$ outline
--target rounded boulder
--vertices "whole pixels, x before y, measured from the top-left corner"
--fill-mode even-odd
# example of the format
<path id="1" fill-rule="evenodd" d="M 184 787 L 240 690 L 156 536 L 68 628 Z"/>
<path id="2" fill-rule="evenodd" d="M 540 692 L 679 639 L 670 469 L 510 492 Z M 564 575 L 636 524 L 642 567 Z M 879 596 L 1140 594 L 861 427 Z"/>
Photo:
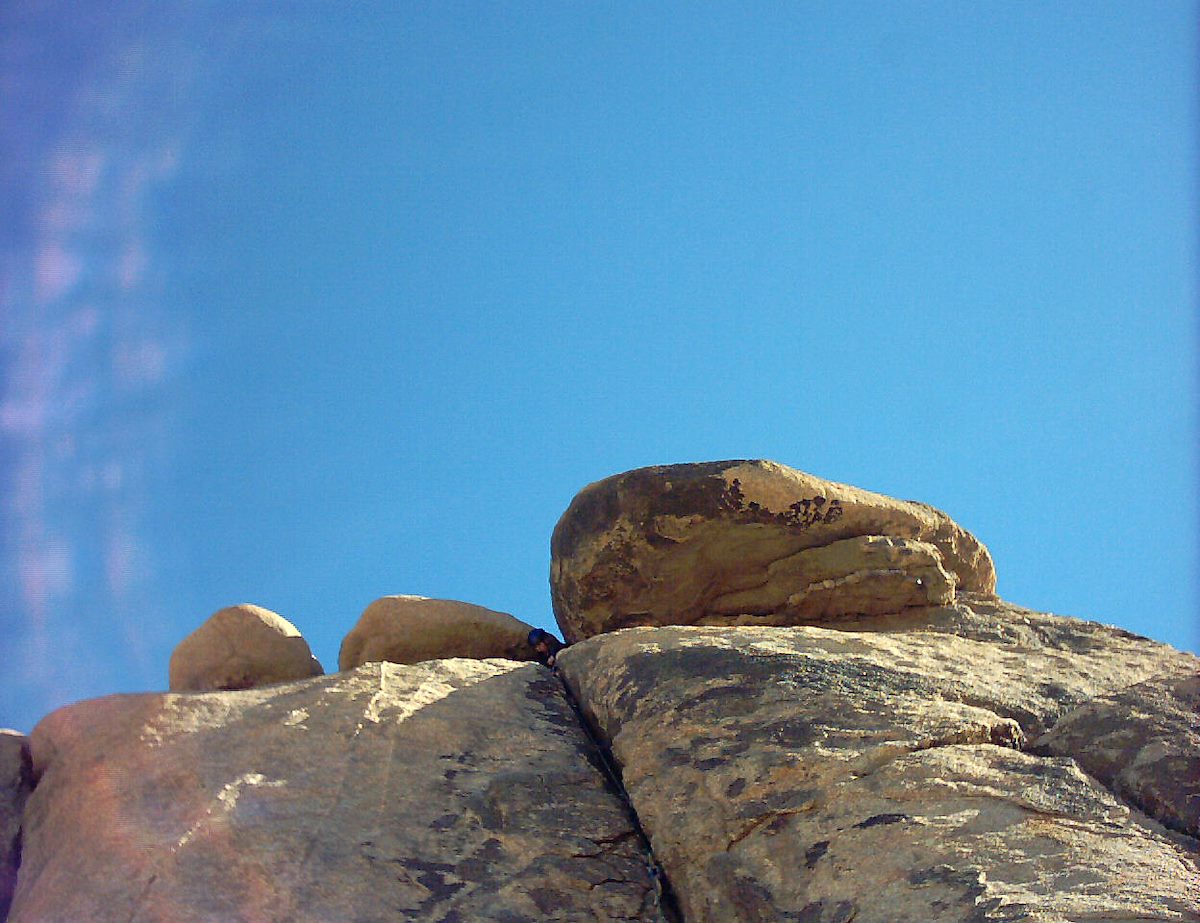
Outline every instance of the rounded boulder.
<path id="1" fill-rule="evenodd" d="M 367 607 L 354 627 L 343 640 L 339 655 L 339 669 L 345 671 L 365 663 L 382 661 L 404 664 L 458 657 L 479 659 L 500 658 L 515 660 L 533 660 L 535 655 L 527 640 L 531 626 L 509 614 L 465 602 L 407 595 L 381 597 Z"/>
<path id="2" fill-rule="evenodd" d="M 177 646 L 170 659 L 169 684 L 170 691 L 204 691 L 245 689 L 321 675 L 324 671 L 295 626 L 278 614 L 256 605 L 240 604 L 219 610 Z"/>

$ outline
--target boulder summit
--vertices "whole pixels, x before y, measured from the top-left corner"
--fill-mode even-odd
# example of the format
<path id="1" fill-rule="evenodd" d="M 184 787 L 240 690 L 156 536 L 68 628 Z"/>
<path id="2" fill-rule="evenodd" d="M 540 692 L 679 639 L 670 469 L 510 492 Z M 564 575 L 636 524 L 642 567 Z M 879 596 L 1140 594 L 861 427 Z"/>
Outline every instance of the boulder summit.
<path id="1" fill-rule="evenodd" d="M 564 512 L 551 537 L 551 597 L 567 646 L 553 671 L 533 661 L 526 620 L 469 603 L 399 595 L 375 601 L 344 640 L 337 674 L 323 675 L 298 630 L 281 616 L 249 605 L 220 611 L 181 644 L 171 662 L 170 691 L 105 697 L 58 709 L 25 736 L 0 734 L 0 918 L 15 923 L 315 923 L 319 921 L 781 923 L 1200 920 L 1198 657 L 1115 628 L 1016 607 L 996 597 L 993 561 L 982 543 L 941 511 L 811 476 L 769 461 L 729 461 L 638 469 L 586 486 Z"/>

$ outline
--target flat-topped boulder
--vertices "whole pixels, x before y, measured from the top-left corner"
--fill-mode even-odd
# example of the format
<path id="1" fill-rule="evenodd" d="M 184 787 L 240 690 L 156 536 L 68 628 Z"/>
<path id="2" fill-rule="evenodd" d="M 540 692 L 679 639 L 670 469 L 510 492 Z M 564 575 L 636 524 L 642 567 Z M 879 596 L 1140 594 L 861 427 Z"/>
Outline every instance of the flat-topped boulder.
<path id="1" fill-rule="evenodd" d="M 884 614 L 950 603 L 958 592 L 994 594 L 996 573 L 986 547 L 944 513 L 924 504 L 900 500 L 819 478 L 770 461 L 742 460 L 641 468 L 597 482 L 580 491 L 559 521 L 552 536 L 551 588 L 556 618 L 568 642 L 637 625 L 784 625 L 813 623 L 847 616 Z"/>
<path id="2" fill-rule="evenodd" d="M 368 662 L 416 663 L 429 660 L 457 657 L 481 659 L 492 658 L 526 661 L 535 659 L 535 653 L 527 639 L 532 626 L 508 614 L 465 602 L 408 595 L 394 595 L 380 598 L 367 607 L 354 627 L 343 640 L 339 655 L 339 669 L 347 670 Z"/>
<path id="3" fill-rule="evenodd" d="M 238 690 L 321 675 L 324 671 L 300 633 L 292 623 L 276 613 L 257 605 L 241 604 L 220 609 L 175 648 L 169 663 L 169 689 L 175 691 Z"/>

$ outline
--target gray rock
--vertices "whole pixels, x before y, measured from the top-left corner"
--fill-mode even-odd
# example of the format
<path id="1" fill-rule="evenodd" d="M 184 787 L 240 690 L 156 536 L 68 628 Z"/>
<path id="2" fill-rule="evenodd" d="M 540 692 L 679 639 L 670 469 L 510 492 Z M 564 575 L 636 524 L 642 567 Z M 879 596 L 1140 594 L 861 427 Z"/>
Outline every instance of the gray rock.
<path id="1" fill-rule="evenodd" d="M 41 779 L 26 808 L 26 856 L 10 921 L 20 923 L 70 920 L 181 923 L 244 921 L 527 921 L 655 920 L 654 891 L 630 817 L 594 764 L 594 754 L 554 676 L 542 666 L 508 661 L 456 659 L 404 666 L 380 662 L 322 678 L 237 692 L 113 696 L 63 708 L 44 719 L 31 734 L 34 767 Z"/>
<path id="2" fill-rule="evenodd" d="M 1119 632 L 1068 620 L 1036 619 L 997 604 L 990 617 L 960 605 L 910 615 L 914 626 L 899 632 L 793 628 L 637 628 L 593 638 L 564 650 L 559 667 L 621 766 L 625 787 L 690 923 L 748 921 L 930 921 L 1132 919 L 1195 919 L 1200 910 L 1200 877 L 1194 845 L 1114 797 L 1069 760 L 1022 753 L 1027 732 L 1041 730 L 1072 705 L 1154 675 L 1180 654 Z M 991 638 L 968 638 L 947 629 L 955 621 Z"/>
<path id="3" fill-rule="evenodd" d="M 819 622 L 856 614 L 882 614 L 952 602 L 957 591 L 992 594 L 996 575 L 987 549 L 939 510 L 824 480 L 769 461 L 729 461 L 638 469 L 592 484 L 579 493 L 559 521 L 552 536 L 551 586 L 555 615 L 569 642 L 637 624 L 783 625 Z"/>
<path id="4" fill-rule="evenodd" d="M 18 869 L 21 861 L 21 821 L 25 803 L 32 789 L 32 775 L 27 737 L 17 732 L 5 729 L 0 731 L 0 922 L 6 918 L 16 885 Z"/>
<path id="5" fill-rule="evenodd" d="M 1166 825 L 1194 837 L 1200 837 L 1200 660 L 1192 666 L 1153 678 L 1085 703 L 1058 721 L 1050 731 L 1035 742 L 1035 751 L 1070 757 L 1110 789 Z"/>

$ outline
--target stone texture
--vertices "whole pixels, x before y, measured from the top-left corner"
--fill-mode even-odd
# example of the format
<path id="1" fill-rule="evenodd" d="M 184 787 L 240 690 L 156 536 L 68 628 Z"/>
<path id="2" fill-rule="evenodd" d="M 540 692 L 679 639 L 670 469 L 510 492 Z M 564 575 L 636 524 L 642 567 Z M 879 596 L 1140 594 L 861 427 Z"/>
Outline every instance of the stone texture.
<path id="1" fill-rule="evenodd" d="M 1200 671 L 1185 664 L 1181 670 L 1155 677 L 1086 703 L 1064 717 L 1034 745 L 1037 752 L 1072 757 L 1082 768 L 1117 793 L 1169 827 L 1200 838 Z"/>
<path id="2" fill-rule="evenodd" d="M 26 808 L 26 854 L 10 923 L 77 920 L 164 923 L 302 921 L 582 921 L 657 920 L 653 891 L 629 814 L 594 765 L 594 753 L 553 674 L 536 664 L 458 659 L 404 666 L 382 663 L 298 683 L 227 693 L 122 695 L 80 703 L 49 715 L 31 734 L 34 767 L 41 779 Z"/>
<path id="3" fill-rule="evenodd" d="M 1068 759 L 1022 753 L 1025 741 L 1086 700 L 1128 686 L 1196 659 L 1116 630 L 978 599 L 972 603 L 860 622 L 875 629 L 704 627 L 637 628 L 587 640 L 562 652 L 559 667 L 622 768 L 623 782 L 689 923 L 786 920 L 806 923 L 1023 920 L 1194 920 L 1200 912 L 1200 879 L 1195 842 L 1176 835 L 1117 798 Z"/>
<path id="4" fill-rule="evenodd" d="M 169 688 L 173 691 L 237 690 L 307 678 L 322 674 L 323 670 L 300 633 L 290 622 L 270 610 L 252 604 L 241 604 L 220 609 L 175 648 L 169 663 Z"/>
<path id="5" fill-rule="evenodd" d="M 5 920 L 14 893 L 21 854 L 21 819 L 25 803 L 32 788 L 32 775 L 27 738 L 18 732 L 6 729 L 0 731 L 0 921 Z"/>
<path id="6" fill-rule="evenodd" d="M 478 658 L 501 658 L 526 661 L 535 659 L 535 653 L 526 640 L 532 627 L 510 615 L 465 602 L 396 594 L 376 600 L 365 609 L 358 622 L 343 640 L 339 655 L 339 669 L 344 670 L 369 662 L 417 663 L 422 661 L 455 657 Z"/>
<path id="7" fill-rule="evenodd" d="M 967 701 L 978 699 L 1019 721 L 1029 740 L 1037 738 L 1073 709 L 1091 700 L 1152 677 L 1165 669 L 1188 671 L 1200 665 L 1199 658 L 1113 626 L 1026 609 L 991 597 L 960 593 L 954 604 L 930 609 L 914 609 L 886 616 L 846 618 L 828 625 L 871 640 L 873 649 L 919 672 L 933 669 L 955 683 L 956 695 Z"/>
<path id="8" fill-rule="evenodd" d="M 881 614 L 951 602 L 957 591 L 993 594 L 996 576 L 986 548 L 943 513 L 924 504 L 902 501 L 812 476 L 769 461 L 728 461 L 638 469 L 594 483 L 579 493 L 556 526 L 552 539 L 551 585 L 555 615 L 569 642 L 634 625 L 703 624 L 789 625 L 860 614 Z"/>

